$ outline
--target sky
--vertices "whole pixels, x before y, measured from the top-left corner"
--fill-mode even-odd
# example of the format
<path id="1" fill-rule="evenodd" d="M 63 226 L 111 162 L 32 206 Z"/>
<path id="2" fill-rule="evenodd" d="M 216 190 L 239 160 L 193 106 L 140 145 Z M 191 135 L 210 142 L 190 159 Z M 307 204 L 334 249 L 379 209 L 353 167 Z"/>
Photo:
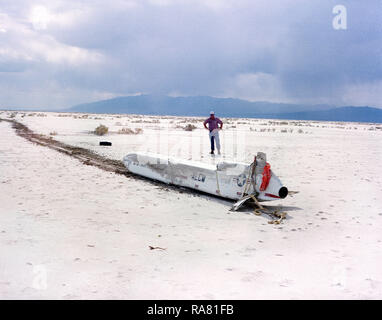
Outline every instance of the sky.
<path id="1" fill-rule="evenodd" d="M 60 109 L 83 103 L 121 96 L 142 94 L 163 94 L 173 96 L 190 96 L 203 95 L 239 98 L 249 100 L 309 104 L 349 105 L 382 107 L 382 1 L 378 0 L 255 0 L 64 0 L 0 0 L 0 107 Z"/>

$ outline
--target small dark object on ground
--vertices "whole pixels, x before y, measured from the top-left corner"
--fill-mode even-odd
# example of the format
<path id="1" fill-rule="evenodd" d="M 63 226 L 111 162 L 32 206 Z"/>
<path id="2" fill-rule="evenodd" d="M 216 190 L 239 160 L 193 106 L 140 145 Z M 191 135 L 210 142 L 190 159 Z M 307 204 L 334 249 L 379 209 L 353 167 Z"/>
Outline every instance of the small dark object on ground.
<path id="1" fill-rule="evenodd" d="M 152 250 L 157 249 L 162 250 L 166 250 L 166 248 L 158 247 L 149 246 L 149 249 Z"/>
<path id="2" fill-rule="evenodd" d="M 112 143 L 110 142 L 105 141 L 101 141 L 100 140 L 99 145 L 104 146 L 112 146 Z"/>

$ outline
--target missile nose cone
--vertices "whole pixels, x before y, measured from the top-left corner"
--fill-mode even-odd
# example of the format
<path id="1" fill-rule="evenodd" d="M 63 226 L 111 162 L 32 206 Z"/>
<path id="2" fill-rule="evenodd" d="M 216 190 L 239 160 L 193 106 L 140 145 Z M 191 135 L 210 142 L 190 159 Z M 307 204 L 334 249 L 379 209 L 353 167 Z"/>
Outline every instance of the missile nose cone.
<path id="1" fill-rule="evenodd" d="M 288 195 L 288 189 L 285 187 L 281 187 L 279 190 L 279 197 L 283 199 Z"/>

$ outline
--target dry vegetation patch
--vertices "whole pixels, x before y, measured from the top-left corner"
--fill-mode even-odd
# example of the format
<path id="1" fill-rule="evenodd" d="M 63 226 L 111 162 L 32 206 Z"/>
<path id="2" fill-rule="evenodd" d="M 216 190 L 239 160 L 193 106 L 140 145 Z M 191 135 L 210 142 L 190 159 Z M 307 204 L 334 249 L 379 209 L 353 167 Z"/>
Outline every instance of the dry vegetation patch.
<path id="1" fill-rule="evenodd" d="M 94 133 L 97 135 L 104 135 L 108 133 L 108 127 L 105 126 L 101 124 L 102 125 L 100 125 L 95 129 Z"/>
<path id="2" fill-rule="evenodd" d="M 197 128 L 196 126 L 191 124 L 187 124 L 183 129 L 186 131 L 192 131 Z"/>
<path id="3" fill-rule="evenodd" d="M 141 134 L 143 133 L 143 129 L 139 128 L 137 128 L 133 130 L 129 128 L 123 128 L 119 130 L 118 129 L 118 134 Z"/>

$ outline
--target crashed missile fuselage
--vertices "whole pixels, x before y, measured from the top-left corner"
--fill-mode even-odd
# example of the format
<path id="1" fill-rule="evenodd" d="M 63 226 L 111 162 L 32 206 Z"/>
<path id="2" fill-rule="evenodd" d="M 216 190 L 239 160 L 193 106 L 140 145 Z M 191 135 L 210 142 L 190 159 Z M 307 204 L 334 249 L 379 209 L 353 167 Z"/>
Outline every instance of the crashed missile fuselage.
<path id="1" fill-rule="evenodd" d="M 130 153 L 123 158 L 123 162 L 129 171 L 136 174 L 166 183 L 185 187 L 198 190 L 218 196 L 235 200 L 241 199 L 247 195 L 254 195 L 258 201 L 270 201 L 284 198 L 288 195 L 288 190 L 271 170 L 264 153 L 259 152 L 255 158 L 254 162 L 250 164 L 228 162 L 222 161 L 215 165 L 198 162 L 167 157 L 158 154 L 140 153 Z"/>

